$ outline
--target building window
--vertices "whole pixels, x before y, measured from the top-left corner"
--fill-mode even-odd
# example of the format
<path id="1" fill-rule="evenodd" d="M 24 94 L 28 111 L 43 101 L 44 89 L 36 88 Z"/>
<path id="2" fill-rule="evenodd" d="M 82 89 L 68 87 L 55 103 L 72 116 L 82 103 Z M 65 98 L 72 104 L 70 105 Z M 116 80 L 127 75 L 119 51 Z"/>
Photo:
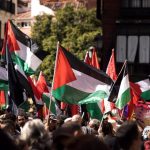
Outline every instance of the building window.
<path id="1" fill-rule="evenodd" d="M 146 35 L 119 35 L 117 36 L 116 45 L 116 58 L 117 62 L 124 62 L 126 58 L 130 63 L 134 63 L 135 61 L 136 56 L 137 56 L 137 60 L 136 63 L 145 64 L 149 64 L 150 62 L 150 36 Z"/>
<path id="2" fill-rule="evenodd" d="M 122 0 L 122 7 L 127 8 L 150 8 L 150 0 Z"/>

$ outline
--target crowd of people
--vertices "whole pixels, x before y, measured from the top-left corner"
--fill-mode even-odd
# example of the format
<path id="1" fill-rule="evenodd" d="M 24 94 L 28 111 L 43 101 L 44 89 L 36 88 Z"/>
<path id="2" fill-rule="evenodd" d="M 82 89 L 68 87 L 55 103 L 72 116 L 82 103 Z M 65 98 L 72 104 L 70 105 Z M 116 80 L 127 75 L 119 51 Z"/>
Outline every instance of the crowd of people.
<path id="1" fill-rule="evenodd" d="M 107 113 L 104 118 L 100 121 L 96 119 L 92 119 L 87 122 L 84 121 L 81 115 L 77 114 L 71 117 L 67 117 L 63 115 L 56 116 L 52 114 L 48 115 L 48 117 L 43 120 L 36 117 L 28 114 L 23 111 L 18 112 L 18 116 L 11 114 L 13 113 L 5 111 L 0 111 L 0 149 L 11 150 L 150 150 L 150 130 L 146 130 L 146 134 L 143 136 L 143 129 L 139 125 L 136 120 L 134 121 L 125 121 L 121 120 L 118 122 L 111 121 L 110 116 L 111 112 Z"/>

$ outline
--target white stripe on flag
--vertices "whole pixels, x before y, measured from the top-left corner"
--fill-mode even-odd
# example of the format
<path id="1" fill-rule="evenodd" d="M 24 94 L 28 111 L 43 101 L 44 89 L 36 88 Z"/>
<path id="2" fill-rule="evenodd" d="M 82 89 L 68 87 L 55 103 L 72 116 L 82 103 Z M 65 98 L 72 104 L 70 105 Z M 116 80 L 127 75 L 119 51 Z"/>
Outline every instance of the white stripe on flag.
<path id="1" fill-rule="evenodd" d="M 8 81 L 8 75 L 6 69 L 2 67 L 0 67 L 0 80 L 3 80 Z"/>
<path id="2" fill-rule="evenodd" d="M 102 82 L 98 80 L 83 73 L 73 69 L 73 71 L 77 79 L 77 80 L 71 82 L 66 85 L 68 85 L 72 87 L 81 91 L 87 92 L 88 93 L 92 93 L 96 91 L 101 90 L 106 91 L 106 93 L 109 93 L 109 88 L 111 87 Z"/>
<path id="3" fill-rule="evenodd" d="M 150 83 L 149 79 L 144 79 L 146 80 L 143 80 L 135 83 L 139 85 L 142 92 L 144 92 L 150 90 Z"/>
<path id="4" fill-rule="evenodd" d="M 116 99 L 120 99 L 123 93 L 130 87 L 129 83 L 129 79 L 128 74 L 125 76 L 124 76 L 121 82 L 120 89 L 119 88 L 118 98 Z"/>
<path id="5" fill-rule="evenodd" d="M 42 61 L 35 55 L 30 51 L 30 48 L 18 41 L 17 41 L 20 48 L 20 50 L 19 51 L 15 51 L 15 55 L 16 54 L 23 60 L 24 60 L 27 65 L 28 63 L 28 67 L 35 71 L 39 66 L 40 65 Z"/>

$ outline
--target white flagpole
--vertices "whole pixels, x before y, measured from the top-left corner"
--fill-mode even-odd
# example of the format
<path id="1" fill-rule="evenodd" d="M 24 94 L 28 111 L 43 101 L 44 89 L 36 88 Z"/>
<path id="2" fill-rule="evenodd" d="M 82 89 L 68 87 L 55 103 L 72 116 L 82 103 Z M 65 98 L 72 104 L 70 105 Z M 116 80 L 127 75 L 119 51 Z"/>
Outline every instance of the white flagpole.
<path id="1" fill-rule="evenodd" d="M 51 112 L 50 112 L 52 101 L 52 92 L 54 84 L 54 80 L 56 68 L 57 67 L 56 64 L 57 66 L 56 62 L 57 64 L 58 54 L 59 47 L 59 43 L 58 41 L 57 46 L 56 57 L 55 61 L 54 72 L 53 76 L 52 85 L 50 93 L 50 101 L 48 115 L 48 119 L 49 121 L 49 117 Z"/>

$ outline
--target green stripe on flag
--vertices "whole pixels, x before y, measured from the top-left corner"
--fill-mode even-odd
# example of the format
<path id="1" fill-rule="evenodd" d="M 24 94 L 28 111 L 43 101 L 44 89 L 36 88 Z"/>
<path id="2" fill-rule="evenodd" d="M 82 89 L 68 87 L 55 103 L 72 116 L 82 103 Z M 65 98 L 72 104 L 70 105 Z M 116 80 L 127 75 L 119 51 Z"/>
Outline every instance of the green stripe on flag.
<path id="1" fill-rule="evenodd" d="M 8 81 L 2 80 L 0 80 L 0 90 L 8 91 Z"/>
<path id="2" fill-rule="evenodd" d="M 61 101 L 63 101 L 67 103 L 74 104 L 81 104 L 94 103 L 100 101 L 100 99 L 106 98 L 107 96 L 106 92 L 102 91 L 99 91 L 101 90 L 91 93 L 87 93 L 79 90 L 70 86 L 66 85 L 63 86 L 52 91 L 53 96 L 57 99 Z"/>
<path id="3" fill-rule="evenodd" d="M 97 103 L 91 103 L 86 105 L 87 110 L 90 114 L 90 116 L 92 119 L 96 119 L 101 120 L 103 115 L 101 112 L 101 111 Z"/>
<path id="4" fill-rule="evenodd" d="M 23 71 L 24 71 L 27 76 L 34 74 L 35 72 L 33 69 L 29 68 L 27 63 L 24 63 L 26 62 L 19 57 L 19 56 L 14 53 L 12 53 L 12 58 L 14 63 L 18 64 Z"/>
<path id="5" fill-rule="evenodd" d="M 24 112 L 28 112 L 30 108 L 30 104 L 29 104 L 28 100 L 25 101 L 18 107 L 21 108 L 24 110 L 26 111 Z"/>
<path id="6" fill-rule="evenodd" d="M 106 93 L 106 92 L 99 90 L 97 91 L 92 93 L 88 96 L 79 102 L 79 104 L 83 104 L 94 103 L 101 101 L 100 100 L 105 98 L 108 97 Z"/>
<path id="7" fill-rule="evenodd" d="M 42 97 L 43 100 L 46 105 L 47 109 L 49 109 L 50 101 L 50 97 L 49 97 L 45 94 L 43 94 Z M 50 111 L 54 114 L 56 115 L 56 110 L 55 103 L 52 99 L 51 101 L 51 106 Z"/>
<path id="8" fill-rule="evenodd" d="M 129 88 L 123 92 L 121 96 L 121 97 L 118 98 L 115 104 L 116 104 L 117 108 L 122 109 L 130 100 L 130 88 Z"/>
<path id="9" fill-rule="evenodd" d="M 65 85 L 61 87 L 56 89 L 57 90 L 53 90 L 52 93 L 55 98 L 61 101 L 63 101 L 67 103 L 74 104 L 78 104 L 78 102 L 82 99 L 86 98 L 89 94 L 89 93 L 84 92 L 77 89 L 71 87 L 67 85 Z"/>
<path id="10" fill-rule="evenodd" d="M 150 100 L 150 90 L 148 90 L 146 91 L 141 93 L 141 97 L 145 100 L 147 101 Z"/>

